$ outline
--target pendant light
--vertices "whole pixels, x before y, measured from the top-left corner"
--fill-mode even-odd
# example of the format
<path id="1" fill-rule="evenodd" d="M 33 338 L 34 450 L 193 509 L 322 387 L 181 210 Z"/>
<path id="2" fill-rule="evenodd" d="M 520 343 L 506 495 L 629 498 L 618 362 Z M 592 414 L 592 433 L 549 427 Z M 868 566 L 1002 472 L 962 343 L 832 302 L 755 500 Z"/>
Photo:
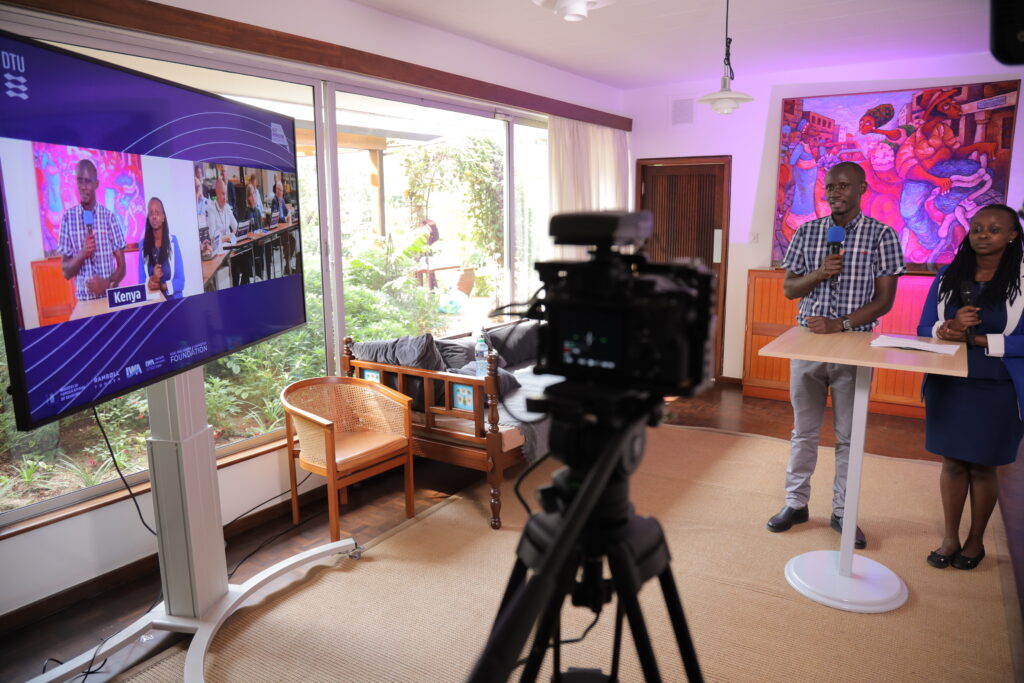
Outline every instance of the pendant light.
<path id="1" fill-rule="evenodd" d="M 697 102 L 709 104 L 714 111 L 719 114 L 730 114 L 742 103 L 752 101 L 752 97 L 744 93 L 731 90 L 730 83 L 734 76 L 731 61 L 730 49 L 732 40 L 728 34 L 729 6 L 729 0 L 726 0 L 725 43 L 724 74 L 721 80 L 721 90 L 705 95 L 697 99 Z"/>

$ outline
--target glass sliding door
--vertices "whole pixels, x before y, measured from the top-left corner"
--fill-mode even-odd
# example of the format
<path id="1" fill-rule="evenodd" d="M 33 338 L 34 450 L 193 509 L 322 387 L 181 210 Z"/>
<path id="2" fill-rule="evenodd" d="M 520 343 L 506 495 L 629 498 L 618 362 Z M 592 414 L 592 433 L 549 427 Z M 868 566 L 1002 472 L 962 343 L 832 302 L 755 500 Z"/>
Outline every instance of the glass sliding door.
<path id="1" fill-rule="evenodd" d="M 490 310 L 508 301 L 506 269 L 506 123 L 492 118 L 338 91 L 336 97 L 338 196 L 344 279 L 345 330 L 355 340 L 377 340 L 429 332 L 437 336 L 466 332 L 491 323 Z"/>

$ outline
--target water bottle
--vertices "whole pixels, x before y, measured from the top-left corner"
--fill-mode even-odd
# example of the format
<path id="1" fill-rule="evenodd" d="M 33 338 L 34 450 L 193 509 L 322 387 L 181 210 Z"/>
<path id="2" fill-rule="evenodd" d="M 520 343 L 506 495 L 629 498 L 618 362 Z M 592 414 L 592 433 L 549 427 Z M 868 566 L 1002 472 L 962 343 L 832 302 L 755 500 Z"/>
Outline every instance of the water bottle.
<path id="1" fill-rule="evenodd" d="M 475 347 L 475 373 L 477 377 L 485 377 L 488 372 L 488 354 L 489 348 L 482 333 L 478 338 Z"/>

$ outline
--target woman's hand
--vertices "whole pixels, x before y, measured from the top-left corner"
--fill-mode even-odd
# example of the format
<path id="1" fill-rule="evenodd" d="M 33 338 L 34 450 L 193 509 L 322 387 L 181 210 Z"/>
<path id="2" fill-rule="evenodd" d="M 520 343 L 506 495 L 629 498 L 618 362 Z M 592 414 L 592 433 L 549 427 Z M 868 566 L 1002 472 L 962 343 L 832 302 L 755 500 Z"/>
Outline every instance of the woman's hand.
<path id="1" fill-rule="evenodd" d="M 153 291 L 162 290 L 162 285 L 161 281 L 162 277 L 162 266 L 158 264 L 154 266 L 153 272 L 147 283 L 149 290 Z"/>
<path id="2" fill-rule="evenodd" d="M 950 324 L 953 329 L 959 331 L 963 331 L 969 328 L 979 325 L 981 321 L 979 314 L 981 308 L 974 306 L 964 306 L 957 310 L 956 317 L 952 320 Z"/>

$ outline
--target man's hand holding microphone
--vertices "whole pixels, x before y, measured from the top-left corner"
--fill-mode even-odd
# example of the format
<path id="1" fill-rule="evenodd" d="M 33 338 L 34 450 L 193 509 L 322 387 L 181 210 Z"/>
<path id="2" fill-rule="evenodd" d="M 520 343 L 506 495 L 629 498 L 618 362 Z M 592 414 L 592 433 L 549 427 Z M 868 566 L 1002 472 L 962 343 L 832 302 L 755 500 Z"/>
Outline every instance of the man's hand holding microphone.
<path id="1" fill-rule="evenodd" d="M 844 252 L 843 245 L 845 238 L 845 229 L 834 225 L 829 230 L 827 235 L 826 254 L 821 265 L 817 271 L 820 282 L 829 281 L 831 288 L 835 291 L 841 271 Z M 844 330 L 842 319 L 832 318 L 821 316 L 808 316 L 807 321 L 807 326 L 813 333 L 824 334 L 840 332 Z"/>

